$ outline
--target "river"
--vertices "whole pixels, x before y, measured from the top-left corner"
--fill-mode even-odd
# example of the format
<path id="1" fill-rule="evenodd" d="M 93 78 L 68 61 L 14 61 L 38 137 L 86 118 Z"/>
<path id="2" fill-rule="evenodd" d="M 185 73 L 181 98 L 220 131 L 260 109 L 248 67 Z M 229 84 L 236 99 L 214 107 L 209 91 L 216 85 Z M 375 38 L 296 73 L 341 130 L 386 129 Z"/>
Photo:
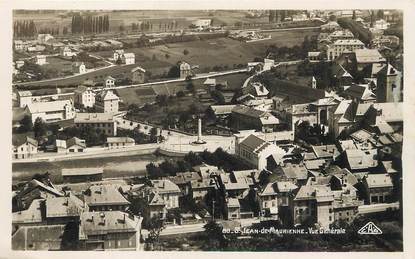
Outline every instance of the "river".
<path id="1" fill-rule="evenodd" d="M 164 157 L 151 154 L 149 155 L 140 155 L 117 157 L 82 159 L 67 161 L 46 162 L 28 163 L 12 164 L 12 179 L 13 183 L 30 180 L 33 175 L 37 173 L 42 174 L 46 172 L 50 174 L 52 181 L 58 183 L 62 181 L 61 174 L 62 169 L 76 168 L 82 171 L 82 168 L 93 167 L 103 168 L 104 171 L 103 178 L 133 176 L 142 176 L 146 174 L 146 165 L 151 162 L 158 163 L 164 160 L 166 158 Z"/>

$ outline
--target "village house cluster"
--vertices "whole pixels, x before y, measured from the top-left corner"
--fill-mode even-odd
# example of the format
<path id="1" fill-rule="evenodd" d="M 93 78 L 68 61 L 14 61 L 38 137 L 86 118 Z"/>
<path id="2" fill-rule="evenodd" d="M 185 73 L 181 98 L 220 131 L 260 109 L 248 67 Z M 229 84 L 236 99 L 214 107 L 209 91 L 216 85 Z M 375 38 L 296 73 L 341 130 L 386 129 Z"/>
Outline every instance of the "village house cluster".
<path id="1" fill-rule="evenodd" d="M 184 59 L 177 63 L 176 78 L 153 83 L 169 93 L 166 99 L 181 102 L 179 91 L 168 89 L 167 80 L 181 82 L 184 86 L 181 97 L 193 97 L 207 109 L 202 114 L 190 115 L 192 123 L 197 122 L 197 134 L 175 126 L 160 126 L 148 121 L 134 121 L 131 109 L 142 111 L 160 101 L 162 94 L 149 87 L 140 87 L 149 81 L 149 71 L 138 64 L 135 55 L 115 39 L 73 42 L 69 40 L 58 40 L 48 34 L 39 34 L 37 40 L 14 40 L 14 50 L 35 53 L 30 59 L 15 61 L 14 68 L 21 74 L 29 61 L 44 67 L 52 56 L 43 53 L 44 49 L 59 49 L 59 57 L 72 62 L 73 74 L 86 74 L 90 72 L 87 62 L 75 61 L 81 50 L 98 46 L 110 48 L 112 55 L 104 60 L 112 67 L 129 66 L 125 76 L 132 80 L 124 85 L 123 79 L 111 73 L 94 80 L 86 80 L 69 91 L 55 86 L 56 93 L 50 94 L 22 89 L 14 91 L 16 105 L 31 125 L 48 125 L 46 137 L 27 134 L 13 134 L 12 157 L 15 163 L 68 160 L 78 156 L 102 157 L 141 148 L 162 151 L 164 163 L 181 164 L 180 171 L 172 173 L 158 161 L 147 165 L 146 176 L 110 177 L 103 167 L 64 168 L 52 177 L 46 172 L 40 172 L 29 181 L 19 182 L 13 186 L 12 209 L 12 248 L 18 250 L 142 250 L 151 233 L 152 220 L 159 220 L 168 228 L 219 220 L 221 224 L 236 223 L 239 227 L 245 219 L 254 222 L 275 221 L 286 227 L 312 227 L 328 231 L 337 221 L 352 224 L 357 217 L 369 213 L 394 212 L 401 209 L 402 182 L 403 108 L 403 70 L 396 61 L 385 57 L 401 43 L 398 37 L 383 34 L 395 20 L 392 12 L 384 11 L 384 18 L 370 21 L 357 11 L 320 11 L 298 12 L 284 19 L 292 21 L 322 21 L 315 50 L 305 52 L 306 59 L 283 61 L 272 58 L 272 53 L 245 63 L 238 73 L 245 74 L 243 83 L 232 89 L 230 80 L 221 79 L 222 75 L 198 74 L 198 65 Z M 296 70 L 304 64 L 313 66 L 324 65 L 325 73 L 332 79 L 327 87 L 321 87 L 321 74 L 313 70 L 306 86 L 293 80 L 277 78 L 280 71 L 292 67 Z M 348 18 L 374 35 L 370 42 L 363 42 L 351 29 L 342 27 L 333 17 Z M 246 43 L 272 39 L 254 30 L 234 30 L 228 36 Z M 119 91 L 130 87 L 141 93 L 140 97 L 152 99 L 142 105 L 127 105 Z M 215 150 L 227 155 L 210 161 L 232 158 L 235 163 L 232 168 L 206 161 Z M 208 33 L 212 26 L 212 19 L 198 19 L 191 24 L 192 30 Z M 80 131 L 85 137 L 55 138 L 60 133 Z M 12 125 L 16 131 L 23 126 L 23 119 Z M 217 102 L 212 93 L 220 93 L 224 99 Z M 154 138 L 144 144 L 136 142 L 140 138 Z M 193 77 L 200 77 L 197 88 L 192 83 Z M 99 137 L 102 143 L 93 145 Z M 394 57 L 400 60 L 402 52 Z M 133 133 L 134 138 L 124 132 Z"/>

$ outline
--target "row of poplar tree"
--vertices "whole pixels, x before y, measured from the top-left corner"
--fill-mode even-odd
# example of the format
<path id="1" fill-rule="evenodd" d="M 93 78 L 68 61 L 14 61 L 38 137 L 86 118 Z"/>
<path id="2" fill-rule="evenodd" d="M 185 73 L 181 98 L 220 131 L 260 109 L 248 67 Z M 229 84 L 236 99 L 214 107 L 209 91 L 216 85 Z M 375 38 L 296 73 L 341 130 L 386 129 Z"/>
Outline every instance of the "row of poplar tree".
<path id="1" fill-rule="evenodd" d="M 97 33 L 108 32 L 110 29 L 109 15 L 93 16 L 90 15 L 82 16 L 80 14 L 76 14 L 72 16 L 71 29 L 72 33 Z"/>

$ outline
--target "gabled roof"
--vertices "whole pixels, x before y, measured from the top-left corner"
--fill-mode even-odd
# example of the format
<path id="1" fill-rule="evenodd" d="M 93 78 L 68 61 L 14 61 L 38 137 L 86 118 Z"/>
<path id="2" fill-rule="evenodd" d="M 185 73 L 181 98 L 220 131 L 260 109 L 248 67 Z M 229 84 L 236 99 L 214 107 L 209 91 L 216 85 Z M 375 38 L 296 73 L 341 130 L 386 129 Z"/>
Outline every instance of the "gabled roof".
<path id="1" fill-rule="evenodd" d="M 25 185 L 24 189 L 23 189 L 17 194 L 20 196 L 24 195 L 28 193 L 37 188 L 41 189 L 55 195 L 56 197 L 60 197 L 65 195 L 64 194 L 58 190 L 50 183 L 47 185 L 35 179 L 33 179 Z"/>
<path id="2" fill-rule="evenodd" d="M 227 207 L 238 207 L 239 209 L 240 205 L 239 200 L 235 198 L 228 198 L 226 201 Z"/>
<path id="3" fill-rule="evenodd" d="M 139 67 L 137 67 L 134 68 L 130 71 L 133 72 L 139 71 L 144 73 L 147 71 L 143 68 L 138 66 Z"/>
<path id="4" fill-rule="evenodd" d="M 315 199 L 317 202 L 332 201 L 334 200 L 334 195 L 330 188 L 331 187 L 319 185 L 304 185 L 302 186 L 301 186 L 294 200 L 311 200 Z"/>
<path id="5" fill-rule="evenodd" d="M 377 160 L 375 160 L 372 153 L 367 154 L 367 153 L 359 149 L 350 149 L 344 151 L 344 154 L 347 161 L 351 170 L 372 168 L 377 166 Z"/>
<path id="6" fill-rule="evenodd" d="M 29 207 L 25 210 L 20 211 L 12 213 L 12 222 L 13 224 L 32 223 L 41 223 L 43 219 L 42 218 L 42 211 L 43 207 L 42 204 L 44 200 L 42 199 L 36 199 L 34 200 L 33 200 Z"/>
<path id="7" fill-rule="evenodd" d="M 65 230 L 65 225 L 43 225 L 39 226 L 22 226 L 13 234 L 12 239 L 12 250 L 34 250 L 38 251 L 43 250 L 61 250 L 62 238 L 64 234 Z"/>
<path id="8" fill-rule="evenodd" d="M 305 167 L 309 170 L 318 170 L 326 164 L 326 160 L 322 159 L 315 159 L 313 160 L 308 160 L 304 161 Z"/>
<path id="9" fill-rule="evenodd" d="M 53 198 L 46 199 L 46 216 L 47 218 L 54 217 L 69 217 L 80 216 L 81 212 L 82 212 L 86 209 L 84 204 L 80 199 L 75 196 L 71 194 L 69 196 Z"/>
<path id="10" fill-rule="evenodd" d="M 29 103 L 27 106 L 28 111 L 33 114 L 34 113 L 41 113 L 53 111 L 61 111 L 65 110 L 65 106 L 69 105 L 71 106 L 72 104 L 70 100 L 59 100 L 57 101 L 43 102 L 39 102 Z"/>
<path id="11" fill-rule="evenodd" d="M 213 111 L 215 115 L 222 115 L 231 114 L 233 109 L 236 105 L 211 105 L 210 107 L 212 111 Z"/>
<path id="12" fill-rule="evenodd" d="M 368 174 L 365 180 L 369 188 L 391 187 L 393 187 L 392 179 L 391 178 L 389 174 Z"/>
<path id="13" fill-rule="evenodd" d="M 268 183 L 259 194 L 261 196 L 274 195 L 281 192 L 289 192 L 294 190 L 298 188 L 295 184 L 289 181 L 275 181 L 277 182 Z"/>
<path id="14" fill-rule="evenodd" d="M 121 194 L 114 185 L 93 185 L 89 187 L 89 188 L 84 194 L 84 199 L 88 206 L 105 205 L 127 205 L 130 203 Z"/>
<path id="15" fill-rule="evenodd" d="M 74 137 L 72 138 L 71 138 L 67 140 L 66 141 L 66 147 L 69 148 L 76 145 L 81 147 L 86 148 L 86 145 L 85 140 L 77 138 L 78 137 Z"/>
<path id="16" fill-rule="evenodd" d="M 164 180 L 151 180 L 152 183 L 155 188 L 157 188 L 158 193 L 179 193 L 181 192 L 179 187 L 171 181 L 166 179 L 162 179 Z"/>
<path id="17" fill-rule="evenodd" d="M 124 212 L 118 211 L 104 211 L 100 212 L 82 212 L 81 217 L 80 234 L 87 236 L 92 235 L 104 234 L 113 233 L 136 232 L 138 226 L 141 220 Z"/>
<path id="18" fill-rule="evenodd" d="M 338 149 L 337 149 L 336 145 L 329 145 L 315 146 L 311 145 L 312 149 L 317 158 L 327 158 L 336 157 L 339 153 Z"/>
<path id="19" fill-rule="evenodd" d="M 303 180 L 307 179 L 307 169 L 304 165 L 300 164 L 294 164 L 288 163 L 281 167 L 281 169 L 284 174 L 286 178 L 290 179 Z"/>
<path id="20" fill-rule="evenodd" d="M 12 145 L 16 147 L 17 147 L 23 144 L 27 143 L 35 146 L 36 147 L 38 146 L 38 142 L 35 140 L 27 136 L 19 135 L 12 134 Z"/>
<path id="21" fill-rule="evenodd" d="M 364 48 L 366 49 L 356 49 L 355 51 L 356 59 L 357 63 L 374 63 L 385 62 L 386 60 L 379 52 L 377 49 L 368 49 Z"/>
<path id="22" fill-rule="evenodd" d="M 376 95 L 370 90 L 369 90 L 367 86 L 363 85 L 352 84 L 351 86 L 347 87 L 343 93 L 343 94 L 347 96 L 351 96 L 353 98 L 357 98 L 360 100 L 372 100 L 376 99 Z"/>
<path id="23" fill-rule="evenodd" d="M 109 123 L 114 122 L 113 115 L 114 114 L 106 113 L 76 113 L 75 120 L 74 118 L 74 123 Z"/>

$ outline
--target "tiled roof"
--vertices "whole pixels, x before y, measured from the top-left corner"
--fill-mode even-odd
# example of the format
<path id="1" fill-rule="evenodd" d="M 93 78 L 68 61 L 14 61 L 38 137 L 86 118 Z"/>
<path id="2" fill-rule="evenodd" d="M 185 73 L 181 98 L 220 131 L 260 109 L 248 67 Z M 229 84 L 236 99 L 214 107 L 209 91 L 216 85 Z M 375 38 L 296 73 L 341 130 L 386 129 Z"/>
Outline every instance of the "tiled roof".
<path id="1" fill-rule="evenodd" d="M 336 157 L 339 153 L 336 146 L 334 145 L 324 145 L 320 146 L 312 146 L 313 151 L 315 154 L 317 158 L 325 158 Z"/>
<path id="2" fill-rule="evenodd" d="M 76 137 L 72 137 L 74 138 L 71 138 L 67 140 L 66 141 L 66 147 L 69 148 L 75 145 L 77 145 L 81 147 L 86 148 L 86 145 L 85 140 L 80 139 Z"/>
<path id="3" fill-rule="evenodd" d="M 129 203 L 121 194 L 114 185 L 93 185 L 89 187 L 89 191 L 87 191 L 84 195 L 84 199 L 88 206 L 105 205 L 128 205 Z"/>
<path id="4" fill-rule="evenodd" d="M 392 181 L 391 177 L 387 174 L 368 174 L 365 180 L 366 181 L 369 188 L 390 187 L 393 187 Z"/>
<path id="5" fill-rule="evenodd" d="M 43 225 L 41 226 L 24 226 L 20 227 L 12 237 L 12 249 L 15 250 L 61 250 L 62 239 L 65 229 L 65 225 Z"/>
<path id="6" fill-rule="evenodd" d="M 228 198 L 227 201 L 227 207 L 240 207 L 240 204 L 238 199 L 234 198 Z"/>
<path id="7" fill-rule="evenodd" d="M 83 203 L 80 199 L 75 196 L 70 194 L 69 196 L 53 198 L 46 199 L 46 216 L 47 218 L 54 217 L 70 217 L 79 216 L 81 212 L 82 212 L 86 209 Z"/>
<path id="8" fill-rule="evenodd" d="M 44 200 L 42 199 L 36 199 L 34 200 L 33 200 L 28 209 L 12 213 L 12 222 L 13 224 L 17 224 L 26 223 L 24 224 L 31 223 L 41 223 L 43 219 L 42 218 L 42 209 L 44 208 L 42 204 L 43 204 Z"/>
<path id="9" fill-rule="evenodd" d="M 162 179 L 164 180 L 151 180 L 152 183 L 155 188 L 157 188 L 157 191 L 160 193 L 178 193 L 180 192 L 180 188 L 170 180 Z"/>
<path id="10" fill-rule="evenodd" d="M 253 151 L 262 146 L 266 143 L 267 143 L 266 141 L 252 134 L 251 134 L 240 143 L 240 145 L 242 145 L 246 147 L 248 147 L 249 151 L 253 152 Z"/>
<path id="11" fill-rule="evenodd" d="M 281 169 L 286 177 L 289 179 L 292 179 L 303 180 L 307 179 L 307 170 L 305 166 L 303 165 L 299 165 L 289 163 L 282 167 L 281 168 Z"/>
<path id="12" fill-rule="evenodd" d="M 366 49 L 359 49 L 355 50 L 356 59 L 357 63 L 372 63 L 385 62 L 386 60 L 379 52 L 377 49 L 368 49 L 364 48 Z"/>
<path id="13" fill-rule="evenodd" d="M 236 105 L 211 105 L 210 107 L 215 114 L 216 115 L 220 115 L 231 114 L 233 109 Z"/>
<path id="14" fill-rule="evenodd" d="M 304 161 L 305 167 L 309 170 L 317 170 L 324 166 L 324 165 L 326 162 L 326 160 L 322 159 L 316 159 L 314 160 L 310 160 Z"/>
<path id="15" fill-rule="evenodd" d="M 26 143 L 26 142 L 30 144 L 35 146 L 36 147 L 38 146 L 38 142 L 35 140 L 27 136 L 21 135 L 17 135 L 13 134 L 12 137 L 12 145 L 16 147 Z"/>
<path id="16" fill-rule="evenodd" d="M 67 105 L 72 106 L 72 104 L 70 100 L 57 100 L 59 101 L 41 102 L 36 102 L 28 104 L 27 107 L 30 113 L 40 113 L 54 111 L 61 111 L 65 110 L 65 106 Z"/>
<path id="17" fill-rule="evenodd" d="M 114 122 L 113 115 L 108 113 L 76 113 L 75 120 L 74 118 L 74 123 L 109 123 Z"/>
<path id="18" fill-rule="evenodd" d="M 363 151 L 359 149 L 351 149 L 349 150 L 345 150 L 344 152 L 349 165 L 351 170 L 359 169 L 363 169 L 376 167 L 377 165 L 377 160 L 374 159 L 373 154 L 369 153 L 370 154 L 367 154 Z"/>
<path id="19" fill-rule="evenodd" d="M 81 215 L 81 223 L 80 228 L 85 236 L 94 235 L 114 233 L 132 232 L 136 232 L 138 225 L 141 221 L 137 218 L 133 217 L 128 214 L 124 212 L 116 211 L 105 211 L 103 212 L 83 212 Z"/>

